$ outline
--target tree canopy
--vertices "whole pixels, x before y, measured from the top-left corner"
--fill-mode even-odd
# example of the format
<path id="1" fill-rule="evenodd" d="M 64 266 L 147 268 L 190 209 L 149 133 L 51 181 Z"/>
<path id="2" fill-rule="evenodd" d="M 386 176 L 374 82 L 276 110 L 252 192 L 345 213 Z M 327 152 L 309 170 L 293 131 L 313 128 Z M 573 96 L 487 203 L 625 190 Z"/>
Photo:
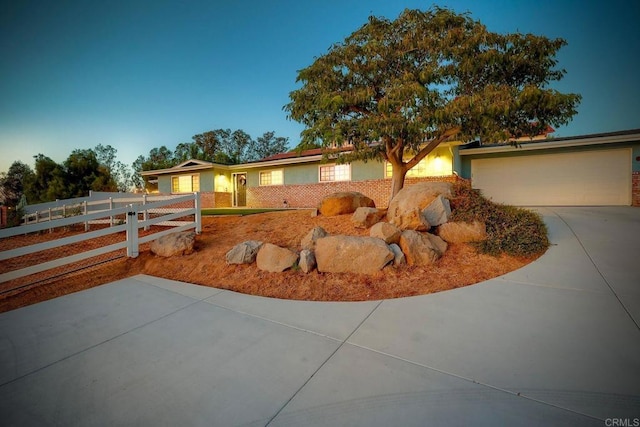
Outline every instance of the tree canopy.
<path id="1" fill-rule="evenodd" d="M 255 140 L 243 130 L 218 129 L 194 135 L 191 142 L 186 142 L 178 144 L 173 152 L 165 146 L 151 149 L 148 156 L 140 155 L 133 164 L 134 174 L 132 178 L 136 187 L 155 191 L 155 186 L 150 183 L 148 179 L 142 177 L 139 172 L 169 168 L 191 159 L 202 160 L 225 165 L 245 163 L 261 159 L 288 150 L 288 138 L 274 136 L 276 132 L 266 132 Z"/>
<path id="2" fill-rule="evenodd" d="M 115 160 L 117 152 L 113 147 L 99 144 L 95 149 L 75 149 L 61 165 L 50 158 L 42 154 L 35 155 L 35 170 L 24 163 L 17 161 L 12 164 L 7 173 L 0 174 L 0 190 L 1 202 L 8 206 L 15 207 L 24 194 L 29 204 L 86 196 L 92 191 L 123 191 L 131 187 L 130 175 L 122 163 Z"/>
<path id="3" fill-rule="evenodd" d="M 406 9 L 394 20 L 371 16 L 367 22 L 343 41 L 335 44 L 309 66 L 298 72 L 297 81 L 302 86 L 290 93 L 290 102 L 284 108 L 292 119 L 306 125 L 299 148 L 322 146 L 326 148 L 344 143 L 352 145 L 352 151 L 339 155 L 338 161 L 381 159 L 391 163 L 393 172 L 392 197 L 403 187 L 405 174 L 441 143 L 452 137 L 465 141 L 504 142 L 513 137 L 534 136 L 549 125 L 560 126 L 568 123 L 575 114 L 581 98 L 579 94 L 563 94 L 549 87 L 550 83 L 560 80 L 565 74 L 565 70 L 557 69 L 556 52 L 566 44 L 565 40 L 527 34 L 500 34 L 490 31 L 467 13 L 459 14 L 445 8 L 435 7 L 426 11 Z"/>

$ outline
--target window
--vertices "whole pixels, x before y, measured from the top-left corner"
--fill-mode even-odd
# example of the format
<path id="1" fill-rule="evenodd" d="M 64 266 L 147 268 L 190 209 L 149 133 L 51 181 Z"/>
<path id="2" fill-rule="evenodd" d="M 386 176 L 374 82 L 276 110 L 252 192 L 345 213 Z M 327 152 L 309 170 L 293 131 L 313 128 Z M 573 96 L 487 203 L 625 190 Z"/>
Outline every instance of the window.
<path id="1" fill-rule="evenodd" d="M 343 164 L 341 165 L 332 165 L 320 166 L 319 173 L 319 182 L 345 181 L 349 181 L 351 179 L 350 172 L 350 164 Z"/>
<path id="2" fill-rule="evenodd" d="M 421 160 L 419 163 L 407 172 L 406 177 L 417 177 L 440 176 L 452 175 L 452 160 L 450 156 L 436 154 L 435 156 L 430 155 Z M 385 162 L 386 166 L 385 176 L 389 179 L 392 175 L 392 166 L 390 162 Z"/>
<path id="3" fill-rule="evenodd" d="M 262 186 L 279 185 L 283 185 L 284 182 L 283 177 L 283 170 L 273 170 L 269 171 L 261 171 L 259 174 L 259 185 Z"/>
<path id="4" fill-rule="evenodd" d="M 196 192 L 200 191 L 199 178 L 199 173 L 194 175 L 187 175 L 173 176 L 171 183 L 171 189 L 172 193 L 181 193 Z"/>

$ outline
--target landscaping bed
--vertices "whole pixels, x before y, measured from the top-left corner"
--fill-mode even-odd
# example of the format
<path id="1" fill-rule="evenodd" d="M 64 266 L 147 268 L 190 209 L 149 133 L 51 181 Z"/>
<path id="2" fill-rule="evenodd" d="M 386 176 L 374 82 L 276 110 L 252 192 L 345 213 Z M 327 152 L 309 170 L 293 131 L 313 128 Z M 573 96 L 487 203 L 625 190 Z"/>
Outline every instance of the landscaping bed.
<path id="1" fill-rule="evenodd" d="M 349 214 L 330 217 L 312 216 L 311 210 L 290 210 L 242 216 L 203 217 L 203 233 L 197 237 L 195 252 L 189 255 L 167 258 L 155 256 L 145 246 L 137 259 L 122 258 L 89 268 L 30 287 L 0 296 L 0 311 L 5 311 L 142 273 L 175 280 L 255 295 L 287 299 L 321 301 L 360 301 L 404 297 L 432 293 L 474 284 L 509 272 L 528 264 L 542 254 L 548 245 L 544 224 L 534 227 L 529 223 L 537 218 L 526 211 L 480 203 L 469 199 L 478 195 L 459 190 L 452 199 L 452 207 L 458 207 L 458 218 L 470 219 L 462 210 L 472 210 L 480 216 L 491 216 L 499 225 L 487 224 L 487 231 L 510 243 L 506 249 L 515 254 L 501 253 L 495 243 L 483 244 L 450 244 L 445 254 L 434 264 L 427 266 L 414 266 L 388 267 L 371 276 L 347 273 L 322 273 L 315 270 L 306 274 L 296 268 L 278 274 L 258 270 L 255 265 L 227 265 L 225 255 L 234 245 L 247 240 L 257 240 L 296 250 L 300 250 L 300 241 L 314 226 L 321 226 L 330 234 L 368 236 L 370 230 L 354 228 Z M 522 222 L 521 231 L 509 221 L 514 219 Z M 518 248 L 531 243 L 530 247 L 518 254 Z M 523 238 L 514 242 L 514 229 Z"/>

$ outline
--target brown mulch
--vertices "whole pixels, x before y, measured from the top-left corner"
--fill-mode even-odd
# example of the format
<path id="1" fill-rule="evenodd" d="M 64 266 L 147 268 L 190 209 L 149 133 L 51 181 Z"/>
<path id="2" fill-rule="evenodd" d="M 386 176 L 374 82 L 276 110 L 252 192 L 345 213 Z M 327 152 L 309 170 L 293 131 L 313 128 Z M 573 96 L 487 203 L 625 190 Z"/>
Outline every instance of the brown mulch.
<path id="1" fill-rule="evenodd" d="M 167 259 L 153 255 L 144 244 L 137 259 L 120 258 L 28 286 L 23 283 L 0 283 L 0 313 L 9 310 L 96 286 L 140 273 L 249 294 L 286 299 L 322 301 L 357 301 L 387 299 L 432 293 L 469 285 L 501 275 L 530 263 L 534 258 L 517 258 L 504 255 L 500 257 L 478 254 L 472 246 L 464 244 L 451 244 L 443 257 L 429 267 L 404 266 L 400 268 L 388 267 L 374 275 L 336 274 L 313 272 L 306 274 L 298 270 L 279 273 L 270 273 L 258 270 L 255 265 L 226 265 L 225 255 L 233 246 L 246 240 L 257 240 L 299 250 L 301 239 L 315 226 L 320 226 L 332 234 L 368 235 L 368 230 L 354 228 L 349 214 L 334 217 L 312 216 L 308 210 L 292 210 L 243 216 L 203 217 L 203 233 L 197 237 L 196 252 L 189 255 Z M 39 235 L 15 237 L 11 247 L 64 235 L 65 231 L 55 231 L 50 236 L 47 232 Z M 0 271 L 8 271 L 20 267 L 14 265 L 10 267 L 0 261 Z M 6 291 L 16 285 L 21 286 L 15 291 Z M 3 248 L 9 249 L 8 242 L 2 241 Z M 112 244 L 122 237 L 115 234 Z M 21 257 L 26 264 L 30 257 Z M 106 244 L 103 237 L 100 244 Z"/>

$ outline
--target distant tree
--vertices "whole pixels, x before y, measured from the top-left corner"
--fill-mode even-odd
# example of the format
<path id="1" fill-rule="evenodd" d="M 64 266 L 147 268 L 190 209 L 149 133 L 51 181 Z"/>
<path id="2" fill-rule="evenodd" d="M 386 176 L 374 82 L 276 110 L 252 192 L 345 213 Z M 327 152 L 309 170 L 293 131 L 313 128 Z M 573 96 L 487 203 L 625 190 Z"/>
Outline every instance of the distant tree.
<path id="1" fill-rule="evenodd" d="M 77 197 L 87 196 L 91 190 L 96 191 L 117 191 L 117 184 L 107 167 L 100 165 L 95 152 L 90 149 L 75 149 L 64 162 L 65 174 L 68 196 L 72 198 Z"/>
<path id="2" fill-rule="evenodd" d="M 476 139 L 495 142 L 506 141 L 513 136 L 535 135 L 549 125 L 558 126 L 566 124 L 574 116 L 581 97 L 576 94 L 563 94 L 548 87 L 549 83 L 562 79 L 566 71 L 554 69 L 557 63 L 554 56 L 566 41 L 527 34 L 500 34 L 488 31 L 486 27 L 466 14 L 458 14 L 448 9 L 436 7 L 426 11 L 406 10 L 395 20 L 371 16 L 367 23 L 298 73 L 297 80 L 303 86 L 290 93 L 291 102 L 284 107 L 291 118 L 306 125 L 300 147 L 309 147 L 321 143 L 325 149 L 337 143 L 347 142 L 353 146 L 353 152 L 339 156 L 338 161 L 384 159 L 392 165 L 392 198 L 403 186 L 406 173 L 441 143 L 454 136 L 464 141 Z"/>
<path id="3" fill-rule="evenodd" d="M 64 172 L 63 167 L 48 157 L 42 154 L 35 155 L 35 173 L 34 178 L 26 193 L 28 200 L 32 203 L 39 203 L 66 197 L 66 186 L 64 178 Z"/>
<path id="4" fill-rule="evenodd" d="M 195 151 L 192 147 L 186 146 L 180 147 L 180 153 L 189 152 L 190 158 L 204 160 L 220 164 L 234 164 L 243 163 L 247 158 L 253 144 L 252 137 L 242 130 L 218 129 L 212 131 L 208 131 L 201 134 L 194 135 L 192 138 L 198 151 Z M 179 157 L 184 159 L 184 154 Z"/>
<path id="5" fill-rule="evenodd" d="M 173 154 L 165 145 L 160 147 L 151 149 L 147 157 L 140 155 L 132 165 L 133 173 L 131 176 L 132 185 L 136 188 L 141 190 L 144 189 L 148 191 L 157 191 L 157 184 L 149 182 L 149 178 L 141 176 L 141 172 L 146 171 L 170 168 L 179 163 L 175 161 Z"/>
<path id="6" fill-rule="evenodd" d="M 4 204 L 7 206 L 14 207 L 17 205 L 23 194 L 25 194 L 25 189 L 34 178 L 34 172 L 28 165 L 20 161 L 14 161 L 11 165 L 8 171 L 0 176 L 0 195 Z"/>
<path id="7" fill-rule="evenodd" d="M 288 150 L 288 138 L 275 136 L 275 132 L 271 131 L 270 132 L 266 132 L 261 136 L 257 138 L 248 156 L 248 161 L 262 159 L 277 154 L 285 152 Z"/>
<path id="8" fill-rule="evenodd" d="M 230 133 L 227 129 L 228 137 L 223 145 L 223 152 L 229 156 L 232 164 L 238 164 L 247 162 L 249 152 L 253 144 L 253 141 L 250 135 L 241 130 L 236 130 Z"/>
<path id="9" fill-rule="evenodd" d="M 172 152 L 165 145 L 160 147 L 151 149 L 149 153 L 148 160 L 149 165 L 154 167 L 151 169 L 160 169 L 169 168 L 175 165 L 173 158 Z M 150 169 L 144 169 L 147 170 L 152 170 Z"/>
<path id="10" fill-rule="evenodd" d="M 213 161 L 216 155 L 221 149 L 221 142 L 218 134 L 214 131 L 208 131 L 201 134 L 197 134 L 192 137 L 193 142 L 198 149 L 201 154 L 200 160 Z"/>
<path id="11" fill-rule="evenodd" d="M 117 160 L 117 150 L 110 145 L 104 146 L 102 144 L 98 144 L 94 149 L 99 164 L 108 169 L 108 172 L 116 183 L 116 187 L 118 191 L 124 192 L 128 191 L 132 185 L 131 180 L 131 173 L 125 164 Z"/>
<path id="12" fill-rule="evenodd" d="M 177 145 L 174 151 L 173 155 L 174 159 L 174 163 L 179 164 L 185 161 L 192 159 L 205 160 L 204 153 L 201 151 L 199 146 L 194 142 L 185 142 Z"/>

